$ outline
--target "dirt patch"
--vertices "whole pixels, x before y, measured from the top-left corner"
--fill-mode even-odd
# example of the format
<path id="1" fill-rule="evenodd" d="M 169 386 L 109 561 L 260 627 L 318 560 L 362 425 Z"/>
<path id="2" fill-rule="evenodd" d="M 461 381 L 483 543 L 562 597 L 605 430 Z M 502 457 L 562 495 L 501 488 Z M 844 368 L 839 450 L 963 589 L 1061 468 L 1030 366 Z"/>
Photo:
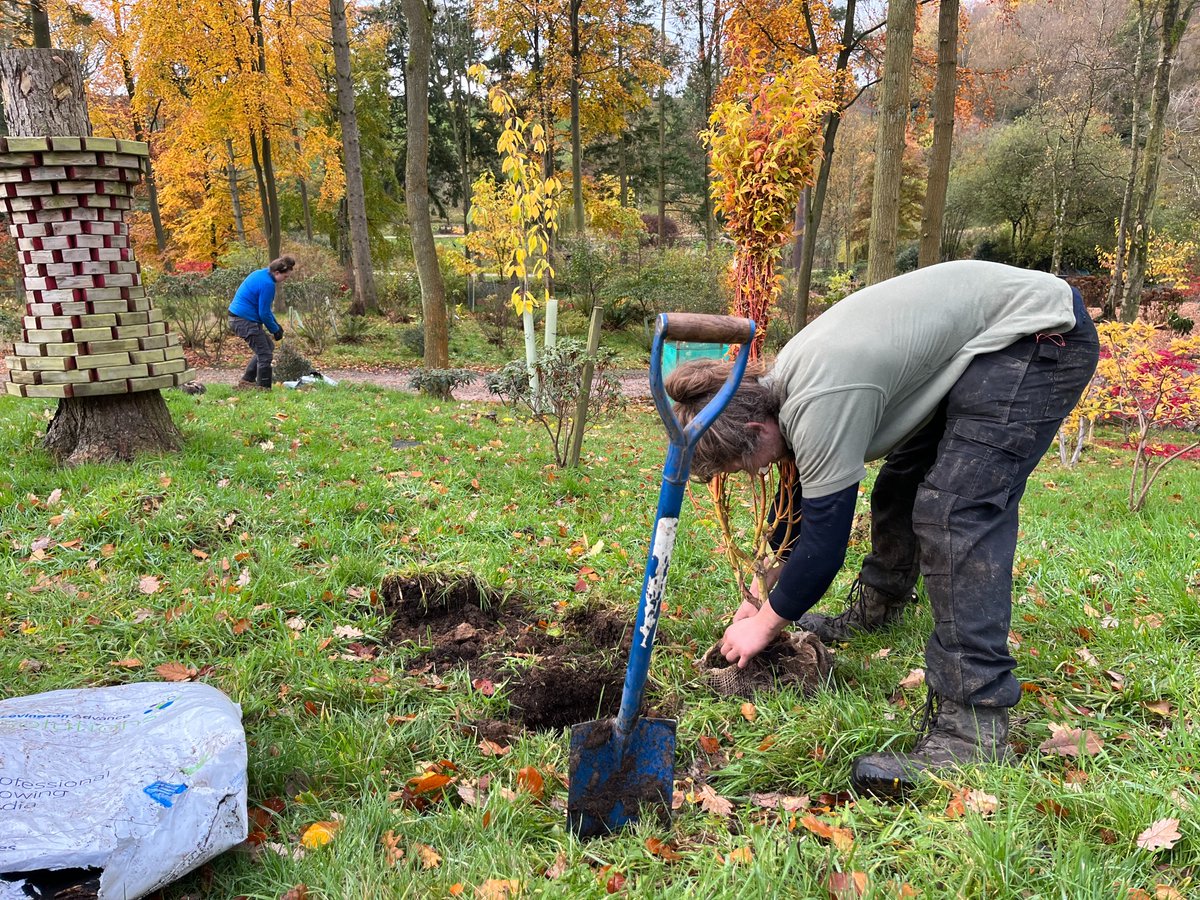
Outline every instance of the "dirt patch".
<path id="1" fill-rule="evenodd" d="M 608 610 L 576 609 L 556 620 L 536 615 L 519 597 L 502 596 L 471 579 L 421 574 L 413 576 L 390 576 L 380 585 L 384 606 L 393 619 L 387 641 L 394 646 L 406 645 L 423 648 L 409 663 L 410 671 L 440 674 L 468 665 L 473 681 L 490 681 L 507 695 L 512 721 L 530 729 L 555 729 L 616 714 L 619 704 L 633 628 Z M 508 737 L 502 724 L 491 720 L 470 725 L 482 738 L 501 742 Z"/>

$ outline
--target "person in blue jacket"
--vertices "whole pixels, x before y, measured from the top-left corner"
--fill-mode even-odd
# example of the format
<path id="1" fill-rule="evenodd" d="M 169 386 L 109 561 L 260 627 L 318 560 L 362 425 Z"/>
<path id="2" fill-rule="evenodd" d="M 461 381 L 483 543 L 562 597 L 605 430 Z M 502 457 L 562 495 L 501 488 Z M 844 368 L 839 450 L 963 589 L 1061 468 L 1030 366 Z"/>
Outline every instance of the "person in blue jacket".
<path id="1" fill-rule="evenodd" d="M 247 342 L 253 353 L 236 388 L 269 390 L 272 385 L 273 344 L 268 335 L 277 343 L 283 338 L 284 332 L 272 313 L 277 285 L 287 280 L 295 269 L 295 259 L 290 256 L 283 256 L 270 263 L 268 267 L 254 271 L 239 286 L 229 307 L 229 326 L 232 331 Z"/>

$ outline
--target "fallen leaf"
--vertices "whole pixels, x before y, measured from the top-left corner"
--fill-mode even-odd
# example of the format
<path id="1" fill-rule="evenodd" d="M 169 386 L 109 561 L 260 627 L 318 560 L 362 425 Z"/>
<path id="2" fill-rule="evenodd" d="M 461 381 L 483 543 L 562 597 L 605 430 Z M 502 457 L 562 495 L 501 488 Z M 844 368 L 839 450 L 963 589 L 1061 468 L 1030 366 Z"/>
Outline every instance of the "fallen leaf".
<path id="1" fill-rule="evenodd" d="M 730 851 L 726 858 L 728 862 L 737 865 L 748 865 L 752 863 L 754 857 L 750 846 L 743 846 Z"/>
<path id="2" fill-rule="evenodd" d="M 1179 820 L 1174 818 L 1163 818 L 1154 823 L 1137 837 L 1136 844 L 1139 848 L 1154 852 L 1160 849 L 1172 849 L 1182 836 L 1178 830 Z"/>
<path id="3" fill-rule="evenodd" d="M 757 710 L 754 704 L 750 702 L 743 702 L 741 705 L 740 710 L 742 717 L 749 722 L 754 722 L 757 717 Z"/>
<path id="4" fill-rule="evenodd" d="M 813 815 L 807 815 L 800 821 L 800 825 L 817 836 L 827 840 L 832 838 L 832 826 Z"/>
<path id="5" fill-rule="evenodd" d="M 308 891 L 307 886 L 301 883 L 294 886 L 290 889 L 280 896 L 280 900 L 307 900 L 308 896 Z"/>
<path id="6" fill-rule="evenodd" d="M 1177 889 L 1172 886 L 1158 883 L 1155 887 L 1155 892 L 1154 896 L 1155 900 L 1183 900 L 1183 896 Z"/>
<path id="7" fill-rule="evenodd" d="M 556 856 L 554 863 L 545 871 L 545 877 L 552 880 L 556 880 L 562 877 L 567 871 L 569 867 L 569 862 L 566 852 L 560 851 Z"/>
<path id="8" fill-rule="evenodd" d="M 488 679 L 482 678 L 477 678 L 472 681 L 472 686 L 484 696 L 489 697 L 493 696 L 496 691 L 494 683 Z"/>
<path id="9" fill-rule="evenodd" d="M 517 782 L 518 790 L 523 790 L 540 799 L 544 792 L 544 778 L 538 770 L 530 765 L 519 769 L 517 776 Z"/>
<path id="10" fill-rule="evenodd" d="M 1095 755 L 1103 748 L 1104 742 L 1092 731 L 1051 723 L 1050 729 L 1053 736 L 1039 745 L 1039 751 L 1066 756 Z"/>
<path id="11" fill-rule="evenodd" d="M 886 659 L 892 652 L 892 648 L 881 648 L 881 649 L 872 654 L 870 658 L 881 659 Z"/>
<path id="12" fill-rule="evenodd" d="M 925 673 L 923 668 L 912 668 L 909 672 L 899 683 L 900 689 L 908 689 L 921 686 L 925 681 Z"/>
<path id="13" fill-rule="evenodd" d="M 733 805 L 729 800 L 721 796 L 709 785 L 702 785 L 695 794 L 702 808 L 711 813 L 721 816 L 730 816 L 733 811 Z"/>
<path id="14" fill-rule="evenodd" d="M 789 812 L 798 812 L 807 809 L 810 803 L 810 798 L 806 795 L 797 797 L 785 795 L 780 793 L 773 792 L 771 793 L 751 793 L 750 800 L 753 804 L 768 809 L 778 809 Z"/>
<path id="15" fill-rule="evenodd" d="M 339 821 L 319 821 L 308 826 L 303 830 L 300 840 L 301 844 L 305 849 L 312 850 L 328 844 L 333 840 L 341 825 Z"/>
<path id="16" fill-rule="evenodd" d="M 609 877 L 605 883 L 605 889 L 608 894 L 615 894 L 620 892 L 624 887 L 627 878 L 620 872 L 613 872 L 613 874 Z"/>
<path id="17" fill-rule="evenodd" d="M 414 847 L 421 862 L 423 869 L 430 869 L 439 867 L 442 859 L 441 855 L 433 848 L 425 844 L 415 842 Z"/>
<path id="18" fill-rule="evenodd" d="M 851 873 L 835 872 L 830 873 L 826 883 L 826 888 L 832 900 L 854 900 L 865 895 L 869 887 L 868 875 L 864 872 L 856 871 Z"/>
<path id="19" fill-rule="evenodd" d="M 1164 717 L 1171 717 L 1173 714 L 1173 708 L 1169 700 L 1161 699 L 1156 701 L 1143 702 L 1143 707 L 1154 714 Z"/>
<path id="20" fill-rule="evenodd" d="M 153 575 L 144 575 L 139 580 L 139 589 L 141 593 L 149 595 L 155 594 L 161 590 L 161 586 L 159 578 Z"/>
<path id="21" fill-rule="evenodd" d="M 521 889 L 521 881 L 514 879 L 489 879 L 475 889 L 476 896 L 482 900 L 505 900 L 518 895 Z"/>
<path id="22" fill-rule="evenodd" d="M 1044 798 L 1035 805 L 1036 809 L 1045 815 L 1049 815 L 1066 819 L 1069 815 L 1069 811 L 1061 804 L 1050 798 Z"/>
<path id="23" fill-rule="evenodd" d="M 132 668 L 140 668 L 143 664 L 141 660 L 136 658 L 132 657 L 110 662 L 109 665 L 116 667 L 133 669 Z"/>
<path id="24" fill-rule="evenodd" d="M 439 790 L 452 782 L 453 778 L 444 774 L 433 771 L 428 771 L 420 775 L 410 778 L 407 783 L 409 790 L 416 795 L 428 793 Z"/>
<path id="25" fill-rule="evenodd" d="M 305 619 L 299 616 L 298 616 L 288 618 L 285 622 L 286 627 L 293 631 L 298 632 L 304 630 L 307 626 Z"/>
<path id="26" fill-rule="evenodd" d="M 195 678 L 199 674 L 196 669 L 188 667 L 183 664 L 176 662 L 168 662 L 155 667 L 154 671 L 167 682 L 180 682 L 189 681 Z"/>
<path id="27" fill-rule="evenodd" d="M 831 842 L 835 848 L 842 852 L 847 852 L 852 848 L 854 841 L 853 832 L 849 829 L 841 827 L 831 827 Z"/>
<path id="28" fill-rule="evenodd" d="M 511 747 L 506 745 L 502 745 L 487 739 L 483 739 L 478 746 L 481 754 L 485 756 L 502 756 L 507 754 L 511 751 Z"/>
<path id="29" fill-rule="evenodd" d="M 988 817 L 995 813 L 998 808 L 998 798 L 982 791 L 970 790 L 965 799 L 966 808 L 984 817 Z"/>
<path id="30" fill-rule="evenodd" d="M 399 844 L 401 838 L 391 830 L 387 830 L 381 838 L 381 842 L 385 851 L 385 857 L 390 865 L 401 863 L 405 855 L 405 850 Z"/>
<path id="31" fill-rule="evenodd" d="M 348 625 L 337 626 L 332 630 L 335 637 L 350 639 L 362 637 L 364 632 L 358 628 Z"/>
<path id="32" fill-rule="evenodd" d="M 710 754 L 714 754 L 719 751 L 720 743 L 719 738 L 711 736 L 701 735 L 698 740 L 702 750 L 706 753 Z"/>
<path id="33" fill-rule="evenodd" d="M 645 845 L 650 853 L 668 862 L 678 861 L 682 858 L 671 843 L 654 837 L 646 838 Z"/>
<path id="34" fill-rule="evenodd" d="M 461 882 L 453 883 L 448 890 L 451 896 L 460 896 L 464 893 L 465 887 Z"/>

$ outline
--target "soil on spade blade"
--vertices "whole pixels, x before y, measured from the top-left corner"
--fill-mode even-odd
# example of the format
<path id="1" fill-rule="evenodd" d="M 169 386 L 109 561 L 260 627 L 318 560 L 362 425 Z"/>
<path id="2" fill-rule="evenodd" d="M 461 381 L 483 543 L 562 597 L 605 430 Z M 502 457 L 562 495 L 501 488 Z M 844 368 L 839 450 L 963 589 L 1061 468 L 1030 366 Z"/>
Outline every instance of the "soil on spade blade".
<path id="1" fill-rule="evenodd" d="M 409 662 L 409 671 L 442 674 L 459 667 L 468 667 L 472 680 L 487 679 L 508 696 L 511 721 L 530 729 L 555 729 L 617 714 L 632 635 L 632 622 L 620 620 L 612 611 L 583 609 L 570 611 L 558 621 L 538 617 L 517 598 L 491 591 L 473 579 L 421 574 L 387 576 L 380 586 L 384 606 L 393 619 L 387 640 L 390 645 L 410 645 L 424 649 Z M 474 726 L 480 737 L 495 740 L 509 737 L 502 722 L 480 722 Z"/>

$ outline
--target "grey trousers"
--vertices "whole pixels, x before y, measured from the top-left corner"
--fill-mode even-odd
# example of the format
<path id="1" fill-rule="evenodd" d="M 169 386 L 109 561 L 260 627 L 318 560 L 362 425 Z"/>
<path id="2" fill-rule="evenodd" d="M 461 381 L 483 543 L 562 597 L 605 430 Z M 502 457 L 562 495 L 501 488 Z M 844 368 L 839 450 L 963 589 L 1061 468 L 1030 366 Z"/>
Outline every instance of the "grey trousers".
<path id="1" fill-rule="evenodd" d="M 932 609 L 935 628 L 926 645 L 926 678 L 931 692 L 963 704 L 1004 708 L 1014 706 L 1022 694 L 1007 643 L 1012 607 L 1012 570 L 1018 531 L 1018 508 L 1028 478 L 1049 447 L 1063 419 L 1073 409 L 1095 370 L 1099 355 L 1096 329 L 1076 292 L 1076 327 L 1067 333 L 1031 335 L 1002 350 L 975 358 L 927 424 L 886 458 L 871 493 L 872 549 L 861 568 L 861 582 L 891 596 L 907 596 L 921 574 Z"/>
<path id="2" fill-rule="evenodd" d="M 258 322 L 253 322 L 237 316 L 230 315 L 228 320 L 230 329 L 233 333 L 247 342 L 254 354 L 249 361 L 242 376 L 243 381 L 256 383 L 269 388 L 272 384 L 272 368 L 274 348 L 273 340 Z"/>

